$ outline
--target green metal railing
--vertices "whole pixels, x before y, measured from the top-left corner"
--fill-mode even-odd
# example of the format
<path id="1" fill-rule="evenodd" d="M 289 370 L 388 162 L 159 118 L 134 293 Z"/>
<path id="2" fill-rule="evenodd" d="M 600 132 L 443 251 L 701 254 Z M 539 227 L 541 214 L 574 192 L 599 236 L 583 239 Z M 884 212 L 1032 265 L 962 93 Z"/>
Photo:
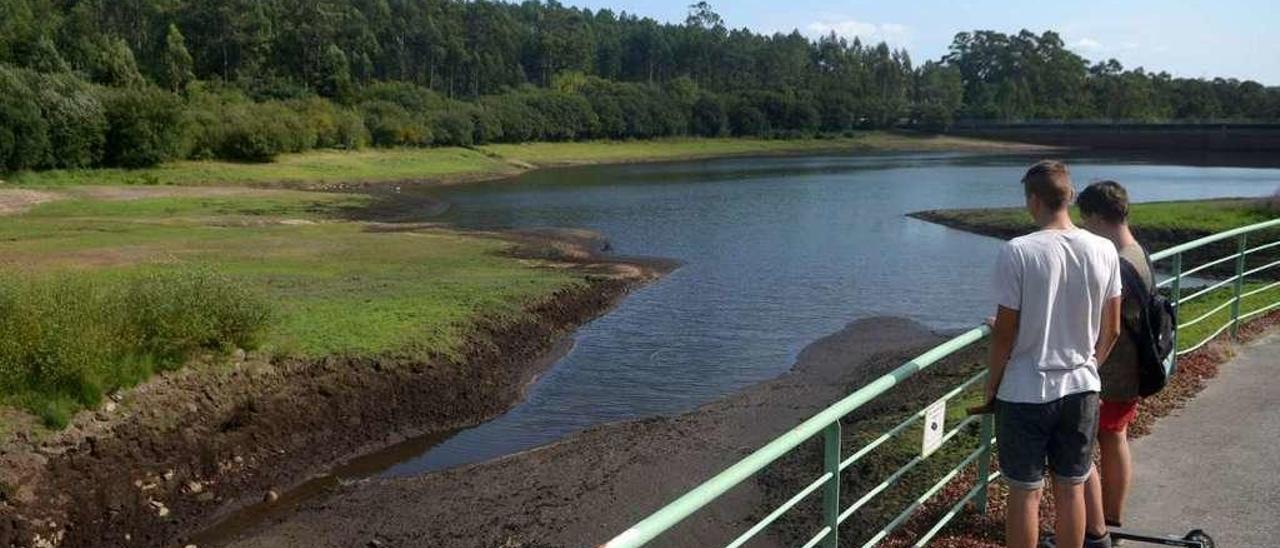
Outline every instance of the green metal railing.
<path id="1" fill-rule="evenodd" d="M 911 360 L 823 410 L 613 538 L 605 546 L 609 548 L 642 547 L 815 435 L 823 435 L 823 470 L 818 477 L 725 546 L 734 548 L 745 544 L 813 493 L 822 490 L 822 526 L 803 546 L 837 547 L 840 525 L 930 456 L 918 454 L 846 508 L 840 508 L 840 480 L 842 472 L 925 416 L 927 408 L 918 411 L 845 458 L 841 453 L 841 419 L 929 366 L 988 337 L 991 328 L 983 325 L 961 334 Z M 1228 308 L 1231 312 L 1224 324 L 1184 350 L 1177 345 L 1169 365 L 1171 372 L 1176 366 L 1177 357 L 1195 351 L 1229 329 L 1234 337 L 1241 322 L 1280 307 L 1280 296 L 1273 302 L 1241 314 L 1242 300 L 1277 289 L 1279 281 L 1244 292 L 1244 279 L 1280 265 L 1280 260 L 1246 271 L 1248 256 L 1280 245 L 1280 240 L 1248 248 L 1249 236 L 1275 236 L 1262 232 L 1280 228 L 1280 218 L 1219 233 L 1158 252 L 1150 257 L 1154 263 L 1168 262 L 1171 276 L 1157 285 L 1166 289 L 1180 312 L 1188 302 L 1218 294 L 1230 285 L 1231 297 L 1222 304 L 1193 319 L 1179 323 L 1177 333 L 1205 321 Z M 972 501 L 980 514 L 985 511 L 988 484 L 1000 474 L 989 469 L 994 440 L 994 418 L 990 415 L 968 417 L 942 436 L 942 445 L 955 439 L 961 432 L 980 421 L 979 445 L 865 542 L 864 548 L 878 544 L 911 518 L 917 510 L 971 466 L 976 466 L 974 485 L 947 510 L 913 545 L 924 546 Z M 1183 298 L 1183 281 L 1193 275 L 1234 260 L 1235 276 L 1208 285 Z M 1188 252 L 1234 239 L 1238 247 L 1235 253 L 1184 271 L 1183 258 Z M 949 391 L 939 401 L 950 400 L 986 377 L 984 370 Z"/>

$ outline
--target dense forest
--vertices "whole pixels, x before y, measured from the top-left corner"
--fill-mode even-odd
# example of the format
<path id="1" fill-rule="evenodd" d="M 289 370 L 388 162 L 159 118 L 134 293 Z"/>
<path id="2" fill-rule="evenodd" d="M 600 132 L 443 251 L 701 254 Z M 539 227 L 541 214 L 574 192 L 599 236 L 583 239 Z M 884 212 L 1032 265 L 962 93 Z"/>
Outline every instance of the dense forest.
<path id="1" fill-rule="evenodd" d="M 1280 120 L 1280 89 L 1234 79 L 1189 79 L 1123 67 L 1114 60 L 1093 63 L 1068 50 L 1056 32 L 1005 34 L 989 31 L 957 33 L 946 56 L 916 65 L 904 51 L 829 35 L 813 41 L 798 32 L 768 35 L 728 27 L 706 2 L 695 4 L 682 24 L 662 23 L 630 14 L 570 8 L 553 1 L 512 3 L 481 0 L 0 0 L 0 170 L 151 165 L 174 158 L 217 158 L 266 162 L 279 153 L 324 147 L 470 145 L 478 143 L 599 138 L 647 138 L 672 135 L 785 137 L 836 134 L 856 129 L 908 126 L 940 131 L 959 119 L 1022 120 Z"/>

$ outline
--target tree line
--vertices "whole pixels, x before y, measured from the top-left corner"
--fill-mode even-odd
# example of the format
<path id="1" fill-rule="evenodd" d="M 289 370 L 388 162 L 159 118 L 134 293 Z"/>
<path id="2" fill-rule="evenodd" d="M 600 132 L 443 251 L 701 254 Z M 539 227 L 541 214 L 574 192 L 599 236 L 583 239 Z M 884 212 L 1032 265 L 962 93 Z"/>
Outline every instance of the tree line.
<path id="1" fill-rule="evenodd" d="M 0 167 L 7 170 L 107 166 L 138 167 L 176 158 L 217 158 L 266 162 L 278 154 L 320 147 L 471 145 L 480 143 L 601 138 L 647 138 L 676 135 L 793 137 L 906 125 L 942 131 L 957 119 L 1280 120 L 1280 91 L 1251 81 L 1190 79 L 1122 67 L 1116 60 L 1093 63 L 1067 49 L 1057 33 L 960 32 L 944 57 L 915 65 L 905 51 L 829 35 L 813 40 L 797 32 L 766 34 L 728 27 L 705 1 L 692 5 L 684 23 L 662 23 L 632 14 L 567 7 L 554 1 L 511 3 L 481 0 L 0 0 Z"/>

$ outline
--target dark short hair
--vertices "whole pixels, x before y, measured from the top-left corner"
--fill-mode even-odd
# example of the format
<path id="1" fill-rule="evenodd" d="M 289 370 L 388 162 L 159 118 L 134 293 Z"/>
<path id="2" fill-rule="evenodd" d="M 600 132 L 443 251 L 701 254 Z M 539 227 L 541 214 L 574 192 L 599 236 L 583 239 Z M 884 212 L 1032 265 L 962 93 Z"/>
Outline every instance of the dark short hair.
<path id="1" fill-rule="evenodd" d="M 1022 179 L 1025 193 L 1029 196 L 1034 195 L 1047 207 L 1053 210 L 1058 210 L 1066 208 L 1073 198 L 1074 191 L 1066 165 L 1059 161 L 1053 160 L 1043 160 L 1030 167 Z"/>
<path id="2" fill-rule="evenodd" d="M 1111 223 L 1120 223 L 1126 221 L 1129 213 L 1129 201 L 1126 189 L 1121 185 L 1114 181 L 1107 180 L 1093 183 L 1083 190 L 1077 199 L 1076 203 L 1083 215 L 1098 218 Z"/>

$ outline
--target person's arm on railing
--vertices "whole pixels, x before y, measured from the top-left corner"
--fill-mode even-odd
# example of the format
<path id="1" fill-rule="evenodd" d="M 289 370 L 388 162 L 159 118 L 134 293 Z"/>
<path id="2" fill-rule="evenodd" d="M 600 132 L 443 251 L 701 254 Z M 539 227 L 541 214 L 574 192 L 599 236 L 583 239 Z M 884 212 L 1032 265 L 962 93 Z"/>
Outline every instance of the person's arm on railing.
<path id="1" fill-rule="evenodd" d="M 994 411 L 994 402 L 1004 375 L 1005 368 L 1009 360 L 1017 333 L 1020 315 L 1019 311 L 998 305 L 996 318 L 991 322 L 992 330 L 992 335 L 989 347 L 988 364 L 988 375 L 984 393 L 984 405 L 968 408 L 969 414 L 986 414 Z"/>
<path id="2" fill-rule="evenodd" d="M 1104 302 L 1101 318 L 1100 332 L 1095 348 L 1095 356 L 1098 367 L 1105 363 L 1119 338 L 1121 331 L 1122 297 L 1114 297 Z"/>

